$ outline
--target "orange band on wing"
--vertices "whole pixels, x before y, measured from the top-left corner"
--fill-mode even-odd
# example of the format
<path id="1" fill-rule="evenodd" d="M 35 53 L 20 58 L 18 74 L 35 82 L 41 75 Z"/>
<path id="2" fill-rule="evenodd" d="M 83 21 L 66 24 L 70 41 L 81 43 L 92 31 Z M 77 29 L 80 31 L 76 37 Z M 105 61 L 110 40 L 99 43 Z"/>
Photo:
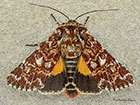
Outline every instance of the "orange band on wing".
<path id="1" fill-rule="evenodd" d="M 78 70 L 81 74 L 86 75 L 90 75 L 91 73 L 91 71 L 89 69 L 82 56 L 81 55 L 80 60 L 78 66 Z"/>
<path id="2" fill-rule="evenodd" d="M 52 75 L 56 75 L 61 73 L 62 72 L 64 67 L 62 57 L 61 59 L 61 55 L 57 63 L 53 69 L 51 73 Z"/>

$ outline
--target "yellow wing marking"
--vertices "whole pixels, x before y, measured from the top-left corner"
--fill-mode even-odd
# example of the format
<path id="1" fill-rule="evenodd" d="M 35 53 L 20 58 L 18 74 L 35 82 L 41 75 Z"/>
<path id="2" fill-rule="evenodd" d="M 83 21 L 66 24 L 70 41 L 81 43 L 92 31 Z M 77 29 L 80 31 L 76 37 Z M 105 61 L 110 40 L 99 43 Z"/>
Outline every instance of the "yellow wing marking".
<path id="1" fill-rule="evenodd" d="M 78 70 L 81 74 L 86 75 L 90 75 L 91 73 L 91 72 L 88 67 L 82 56 L 81 55 L 80 60 L 78 66 Z"/>
<path id="2" fill-rule="evenodd" d="M 54 67 L 51 73 L 52 75 L 56 75 L 61 73 L 62 71 L 63 73 L 64 64 L 63 66 L 63 61 L 61 57 L 61 55 L 57 63 Z"/>

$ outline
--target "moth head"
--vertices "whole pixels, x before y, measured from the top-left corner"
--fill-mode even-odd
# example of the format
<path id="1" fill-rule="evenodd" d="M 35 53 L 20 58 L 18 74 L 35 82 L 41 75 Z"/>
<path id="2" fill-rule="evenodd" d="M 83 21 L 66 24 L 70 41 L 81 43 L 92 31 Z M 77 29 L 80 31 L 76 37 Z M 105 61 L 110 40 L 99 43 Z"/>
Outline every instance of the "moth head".
<path id="1" fill-rule="evenodd" d="M 75 20 L 68 20 L 70 21 L 60 24 L 56 30 L 62 33 L 59 33 L 65 35 L 63 36 L 68 36 L 72 38 L 75 36 L 77 36 L 79 34 L 80 35 L 84 34 L 87 30 L 87 29 L 84 25 L 79 23 Z"/>

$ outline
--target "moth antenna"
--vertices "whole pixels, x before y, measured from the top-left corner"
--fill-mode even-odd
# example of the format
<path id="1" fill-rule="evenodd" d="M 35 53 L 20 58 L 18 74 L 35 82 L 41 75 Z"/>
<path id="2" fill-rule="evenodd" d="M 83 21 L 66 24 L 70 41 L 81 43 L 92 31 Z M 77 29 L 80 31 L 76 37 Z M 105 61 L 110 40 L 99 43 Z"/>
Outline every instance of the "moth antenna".
<path id="1" fill-rule="evenodd" d="M 58 25 L 60 25 L 58 21 L 56 19 L 52 13 L 51 15 L 52 17 Z"/>
<path id="2" fill-rule="evenodd" d="M 32 3 L 29 3 L 29 4 L 37 6 L 42 7 L 48 8 L 60 13 L 61 14 L 67 18 L 69 21 L 70 19 L 67 15 L 60 11 L 52 7 L 48 6 L 41 5 Z"/>
<path id="3" fill-rule="evenodd" d="M 88 16 L 85 21 L 84 24 L 84 26 L 87 22 L 89 18 L 89 16 Z"/>
<path id="4" fill-rule="evenodd" d="M 87 14 L 95 12 L 104 11 L 115 11 L 120 9 L 109 9 L 107 10 L 94 10 L 86 12 L 76 17 L 74 20 L 76 20 L 81 17 Z"/>

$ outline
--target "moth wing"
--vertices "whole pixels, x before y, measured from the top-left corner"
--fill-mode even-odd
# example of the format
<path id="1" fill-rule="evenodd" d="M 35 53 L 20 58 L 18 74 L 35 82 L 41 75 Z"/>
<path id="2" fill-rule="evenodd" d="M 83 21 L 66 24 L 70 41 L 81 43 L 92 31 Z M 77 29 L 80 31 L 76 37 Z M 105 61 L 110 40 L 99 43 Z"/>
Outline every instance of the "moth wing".
<path id="1" fill-rule="evenodd" d="M 101 91 L 100 90 L 107 88 L 109 90 L 113 89 L 114 91 L 118 88 L 119 90 L 122 86 L 124 89 L 125 85 L 129 86 L 129 84 L 133 84 L 133 77 L 128 70 L 127 70 L 110 55 L 106 50 L 102 49 L 102 46 L 91 36 L 87 34 L 86 34 L 82 36 L 83 41 L 84 39 L 84 44 L 82 41 L 82 43 L 84 47 L 79 63 L 78 68 L 78 72 L 82 79 L 76 76 L 77 80 L 78 78 L 79 80 L 77 83 L 77 85 L 80 91 L 91 93 L 92 92 L 90 89 L 94 88 L 93 89 L 93 93 L 97 93 Z M 84 78 L 89 78 L 85 80 L 84 79 Z M 86 85 L 86 87 L 85 88 L 85 83 Z M 81 82 L 82 84 L 79 83 Z M 89 84 L 87 84 L 88 83 L 89 81 Z M 84 68 L 86 69 L 83 69 Z"/>
<path id="2" fill-rule="evenodd" d="M 61 36 L 54 34 L 53 35 L 49 37 L 47 41 L 42 44 L 39 49 L 35 51 L 23 62 L 13 71 L 10 74 L 7 78 L 7 83 L 13 87 L 23 90 L 38 90 L 50 92 L 54 92 L 61 91 L 63 87 L 63 79 L 59 79 L 59 78 L 63 78 L 63 64 L 62 59 L 60 55 L 59 46 L 58 44 L 59 38 Z M 54 83 L 55 81 L 59 81 L 60 84 L 58 86 L 60 87 L 55 87 Z M 51 85 L 52 89 L 49 88 Z M 53 77 L 57 76 L 56 77 L 56 78 Z"/>
<path id="3" fill-rule="evenodd" d="M 98 83 L 95 78 L 95 77 L 91 75 L 92 73 L 86 63 L 82 55 L 81 56 L 78 64 L 78 68 L 76 69 L 78 69 L 75 75 L 75 83 L 77 87 L 80 92 L 80 93 L 85 94 L 97 94 L 102 92 L 102 88 L 101 90 L 98 86 Z"/>

